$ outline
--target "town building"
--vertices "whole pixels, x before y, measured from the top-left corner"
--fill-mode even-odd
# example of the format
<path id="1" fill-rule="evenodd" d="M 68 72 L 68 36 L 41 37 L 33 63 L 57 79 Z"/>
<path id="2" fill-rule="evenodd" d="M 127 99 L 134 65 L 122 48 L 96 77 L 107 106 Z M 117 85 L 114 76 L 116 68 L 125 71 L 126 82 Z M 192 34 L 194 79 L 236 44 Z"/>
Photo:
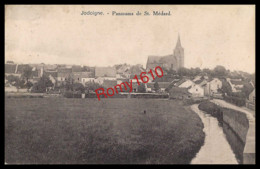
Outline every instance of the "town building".
<path id="1" fill-rule="evenodd" d="M 194 84 L 196 85 L 193 85 L 188 88 L 188 92 L 192 94 L 192 97 L 204 97 L 204 90 L 200 85 Z"/>
<path id="2" fill-rule="evenodd" d="M 154 70 L 157 66 L 161 66 L 160 67 L 168 70 L 172 69 L 177 71 L 179 68 L 184 67 L 184 49 L 181 45 L 180 36 L 178 36 L 178 38 L 176 46 L 172 54 L 165 56 L 148 56 L 147 64 L 146 67 L 146 71 L 149 71 L 150 69 Z"/>

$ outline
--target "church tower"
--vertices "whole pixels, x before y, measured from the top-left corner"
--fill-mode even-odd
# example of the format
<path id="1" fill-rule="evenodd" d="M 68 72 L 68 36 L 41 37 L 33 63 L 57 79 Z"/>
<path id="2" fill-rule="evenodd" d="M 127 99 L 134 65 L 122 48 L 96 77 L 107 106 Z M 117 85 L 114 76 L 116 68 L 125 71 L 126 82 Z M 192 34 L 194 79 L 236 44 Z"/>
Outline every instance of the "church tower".
<path id="1" fill-rule="evenodd" d="M 178 38 L 176 46 L 174 50 L 174 57 L 176 58 L 177 62 L 177 69 L 182 68 L 180 67 L 184 67 L 184 48 L 181 46 L 180 35 L 178 35 Z"/>

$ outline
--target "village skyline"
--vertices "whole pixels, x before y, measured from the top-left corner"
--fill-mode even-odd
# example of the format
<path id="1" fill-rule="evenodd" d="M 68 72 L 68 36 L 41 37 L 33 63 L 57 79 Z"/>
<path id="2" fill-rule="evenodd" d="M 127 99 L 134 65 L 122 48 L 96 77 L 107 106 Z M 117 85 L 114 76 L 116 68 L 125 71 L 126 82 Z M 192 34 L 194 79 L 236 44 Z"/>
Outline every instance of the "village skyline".
<path id="1" fill-rule="evenodd" d="M 110 16 L 106 15 L 102 16 L 81 16 L 80 13 L 84 10 L 110 12 L 122 6 L 40 6 L 34 5 L 18 6 L 13 5 L 7 7 L 6 13 L 5 32 L 5 56 L 6 60 L 13 60 L 14 62 L 25 63 L 66 64 L 85 64 L 91 66 L 111 66 L 115 64 L 127 63 L 132 65 L 141 64 L 145 66 L 147 59 L 150 55 L 160 56 L 172 54 L 179 34 L 185 51 L 184 66 L 187 68 L 195 67 L 212 69 L 217 65 L 222 65 L 228 69 L 233 70 L 239 70 L 251 73 L 255 72 L 255 40 L 253 23 L 255 22 L 254 10 L 254 6 L 242 6 L 238 5 L 232 6 L 178 6 L 124 6 L 124 11 L 145 11 L 158 10 L 171 11 L 172 16 L 155 16 L 151 17 L 141 16 Z"/>
<path id="2" fill-rule="evenodd" d="M 135 64 L 123 63 L 113 64 L 105 66 L 101 66 L 97 65 L 98 66 L 93 66 L 86 64 L 74 64 L 58 63 L 53 64 L 49 63 L 40 62 L 34 63 L 36 62 L 32 63 L 20 62 L 16 62 L 12 60 L 7 60 L 6 59 L 5 64 L 7 64 L 11 62 L 15 63 L 13 64 L 28 65 L 26 64 L 31 65 L 29 64 L 34 65 L 39 65 L 43 63 L 43 64 L 48 65 L 58 65 L 75 66 L 80 66 L 84 67 L 82 66 L 93 67 L 115 67 L 117 65 L 129 65 L 131 66 L 140 65 L 145 69 L 146 69 L 145 65 L 141 64 Z M 223 66 L 221 65 L 216 65 L 216 66 L 212 68 L 204 67 L 206 68 L 195 67 L 191 67 L 189 68 L 184 66 L 184 68 L 191 69 L 200 68 L 201 70 L 205 69 L 209 69 L 212 70 L 216 67 L 219 66 Z M 255 71 L 251 72 L 247 72 L 242 70 L 231 70 L 227 68 L 224 66 L 226 69 L 232 72 L 243 72 L 251 74 L 255 74 Z"/>

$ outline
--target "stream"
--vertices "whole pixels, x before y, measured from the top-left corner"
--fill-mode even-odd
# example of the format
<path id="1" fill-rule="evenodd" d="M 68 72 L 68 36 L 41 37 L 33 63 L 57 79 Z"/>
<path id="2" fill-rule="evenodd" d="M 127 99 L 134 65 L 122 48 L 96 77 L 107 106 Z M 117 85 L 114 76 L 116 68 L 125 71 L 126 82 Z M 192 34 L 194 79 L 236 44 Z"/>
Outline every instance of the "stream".
<path id="1" fill-rule="evenodd" d="M 192 159 L 191 164 L 238 164 L 238 161 L 230 145 L 227 140 L 227 138 L 224 132 L 222 127 L 220 126 L 218 121 L 217 118 L 213 117 L 210 115 L 205 113 L 198 108 L 198 104 L 191 105 L 191 109 L 198 114 L 202 121 L 204 125 L 203 131 L 205 134 L 205 138 L 203 146 L 201 148 L 194 158 Z"/>

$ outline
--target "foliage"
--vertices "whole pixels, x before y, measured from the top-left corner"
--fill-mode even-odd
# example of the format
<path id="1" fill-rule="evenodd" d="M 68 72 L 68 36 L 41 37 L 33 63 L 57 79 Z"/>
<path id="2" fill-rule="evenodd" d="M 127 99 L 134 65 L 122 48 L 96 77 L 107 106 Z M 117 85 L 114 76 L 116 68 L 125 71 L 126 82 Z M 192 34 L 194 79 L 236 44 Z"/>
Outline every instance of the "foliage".
<path id="1" fill-rule="evenodd" d="M 156 82 L 155 81 L 154 86 L 156 92 L 160 89 L 159 86 L 158 82 Z"/>
<path id="2" fill-rule="evenodd" d="M 79 92 L 84 93 L 85 89 L 85 87 L 80 83 L 74 83 L 73 86 L 73 91 L 75 91 Z"/>
<path id="3" fill-rule="evenodd" d="M 219 65 L 214 68 L 214 73 L 216 77 L 222 77 L 227 75 L 227 71 L 224 66 L 221 66 Z"/>
<path id="4" fill-rule="evenodd" d="M 243 92 L 246 98 L 248 98 L 250 94 L 254 89 L 254 88 L 251 84 L 247 83 L 245 84 L 244 85 L 242 89 L 242 93 Z"/>
<path id="5" fill-rule="evenodd" d="M 86 82 L 85 84 L 86 88 L 85 86 L 86 90 L 90 91 L 94 91 L 99 88 L 103 88 L 103 86 L 98 83 L 92 82 Z"/>
<path id="6" fill-rule="evenodd" d="M 40 93 L 44 93 L 45 92 L 47 87 L 53 87 L 53 84 L 51 80 L 47 76 L 43 75 L 38 82 L 33 85 L 32 92 Z"/>
<path id="7" fill-rule="evenodd" d="M 224 100 L 230 103 L 234 104 L 238 106 L 245 106 L 245 102 L 246 102 L 244 98 L 242 98 L 231 96 L 224 96 Z"/>
<path id="8" fill-rule="evenodd" d="M 28 89 L 30 89 L 33 85 L 33 83 L 29 81 L 26 83 L 27 90 Z"/>
<path id="9" fill-rule="evenodd" d="M 138 92 L 141 93 L 145 93 L 146 91 L 145 85 L 142 83 L 138 86 Z"/>
<path id="10" fill-rule="evenodd" d="M 222 80 L 222 88 L 220 89 L 223 94 L 225 94 L 225 93 L 229 95 L 232 93 L 232 89 L 230 85 L 226 80 Z"/>
<path id="11" fill-rule="evenodd" d="M 10 84 L 11 83 L 18 82 L 19 81 L 19 77 L 12 75 L 8 75 L 10 76 L 6 76 L 6 78 Z"/>
<path id="12" fill-rule="evenodd" d="M 219 121 L 221 124 L 223 121 L 223 116 L 221 108 L 215 104 L 209 101 L 205 101 L 205 102 L 200 103 L 198 107 L 201 110 L 207 113 L 213 115 L 211 116 L 216 117 Z"/>
<path id="13" fill-rule="evenodd" d="M 32 67 L 28 65 L 26 65 L 23 70 L 22 77 L 26 79 L 26 82 L 28 82 L 28 80 L 32 75 Z"/>

